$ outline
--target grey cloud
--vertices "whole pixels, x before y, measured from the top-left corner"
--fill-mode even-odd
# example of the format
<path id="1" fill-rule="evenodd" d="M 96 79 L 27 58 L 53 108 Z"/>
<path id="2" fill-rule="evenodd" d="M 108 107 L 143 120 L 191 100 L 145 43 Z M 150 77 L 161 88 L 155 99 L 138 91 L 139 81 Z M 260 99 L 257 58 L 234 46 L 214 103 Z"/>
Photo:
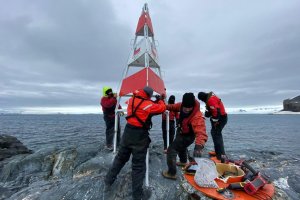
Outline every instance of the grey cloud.
<path id="1" fill-rule="evenodd" d="M 280 2 L 282 1 L 238 1 L 218 1 L 214 3 L 206 1 L 189 2 L 177 1 L 157 1 L 148 3 L 156 38 L 159 42 L 158 52 L 167 91 L 174 93 L 179 101 L 184 92 L 213 91 L 219 94 L 228 107 L 255 105 L 280 105 L 283 99 L 299 95 L 300 53 L 300 14 L 298 10 L 300 3 L 296 1 Z M 132 13 L 125 9 L 115 9 L 114 6 L 121 6 L 117 3 L 113 4 L 109 1 L 75 1 L 2 1 L 0 10 L 0 85 L 1 95 L 0 99 L 1 107 L 27 106 L 92 105 L 98 104 L 102 83 L 117 85 L 122 75 L 130 49 L 129 44 L 134 32 L 132 24 L 126 24 L 126 19 L 135 18 L 136 23 L 142 8 L 142 3 L 138 1 L 127 3 L 132 4 L 137 3 L 141 5 L 140 9 Z"/>
<path id="2" fill-rule="evenodd" d="M 95 3 L 90 3 L 83 1 L 72 1 L 71 3 L 67 1 L 44 1 L 40 2 L 35 2 L 35 9 L 25 5 L 29 10 L 25 13 L 19 16 L 8 17 L 1 20 L 2 31 L 0 32 L 2 47 L 0 50 L 7 60 L 19 60 L 16 67 L 20 69 L 37 71 L 47 76 L 36 77 L 44 81 L 63 81 L 67 79 L 79 79 L 96 81 L 100 79 L 106 80 L 119 78 L 123 68 L 124 62 L 126 59 L 129 41 L 129 28 L 119 25 L 113 14 L 112 8 L 108 1 L 102 1 Z M 11 5 L 12 10 L 18 5 Z M 115 39 L 108 39 L 113 37 Z"/>
<path id="3" fill-rule="evenodd" d="M 164 23 L 160 20 L 160 40 L 161 54 L 166 57 L 160 57 L 166 73 L 167 85 L 174 89 L 197 91 L 202 90 L 208 91 L 213 90 L 222 94 L 230 106 L 244 105 L 276 105 L 281 104 L 282 100 L 294 95 L 299 95 L 300 91 L 299 87 L 300 83 L 298 76 L 299 72 L 300 44 L 300 24 L 298 19 L 300 15 L 298 11 L 299 2 L 293 1 L 288 3 L 282 2 L 271 3 L 270 1 L 262 2 L 226 2 L 215 4 L 201 1 L 192 5 L 185 4 L 179 9 L 184 12 L 178 13 L 179 17 L 167 18 L 179 8 L 174 6 L 173 11 L 165 13 L 162 11 L 155 17 L 159 18 L 164 15 L 163 19 L 168 18 L 169 22 Z M 275 91 L 288 91 L 280 95 Z M 192 11 L 197 7 L 197 12 Z"/>

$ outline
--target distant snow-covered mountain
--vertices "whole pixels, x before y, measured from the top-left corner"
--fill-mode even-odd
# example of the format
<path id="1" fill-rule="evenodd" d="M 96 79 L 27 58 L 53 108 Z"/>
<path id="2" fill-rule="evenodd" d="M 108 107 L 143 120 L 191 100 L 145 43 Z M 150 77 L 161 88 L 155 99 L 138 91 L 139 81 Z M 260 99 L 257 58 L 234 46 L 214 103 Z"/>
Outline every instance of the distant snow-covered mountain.
<path id="1" fill-rule="evenodd" d="M 281 110 L 282 110 L 282 106 L 263 106 L 259 107 L 251 107 L 233 108 L 227 108 L 227 112 L 230 114 L 272 114 Z"/>
<path id="2" fill-rule="evenodd" d="M 281 105 L 279 106 L 260 106 L 254 107 L 256 106 L 250 107 L 246 107 L 248 106 L 242 107 L 226 107 L 226 110 L 228 114 L 273 114 L 274 112 L 278 112 L 282 110 L 282 106 Z M 201 111 L 203 112 L 205 111 L 205 107 L 201 107 Z"/>
<path id="3" fill-rule="evenodd" d="M 82 107 L 35 107 L 27 108 L 21 107 L 23 108 L 7 109 L 0 109 L 0 114 L 102 114 L 102 111 L 100 106 L 84 106 Z M 226 107 L 226 110 L 228 114 L 300 114 L 300 112 L 297 112 L 283 111 L 282 112 L 283 108 L 280 104 L 279 106 L 266 106 L 240 107 L 230 108 L 232 107 Z M 201 105 L 201 110 L 204 114 L 205 110 L 205 106 Z M 123 106 L 124 109 L 127 106 Z"/>

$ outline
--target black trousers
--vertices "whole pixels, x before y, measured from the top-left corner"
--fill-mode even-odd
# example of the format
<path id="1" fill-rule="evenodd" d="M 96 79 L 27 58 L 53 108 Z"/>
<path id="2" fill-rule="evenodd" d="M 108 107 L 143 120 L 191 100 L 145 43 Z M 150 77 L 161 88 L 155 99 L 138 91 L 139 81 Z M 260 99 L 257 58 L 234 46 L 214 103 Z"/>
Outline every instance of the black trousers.
<path id="1" fill-rule="evenodd" d="M 175 133 L 175 121 L 173 120 L 169 120 L 169 145 L 173 142 Z M 162 129 L 163 135 L 164 149 L 168 148 L 167 147 L 167 135 L 166 124 L 166 120 L 162 120 Z"/>
<path id="2" fill-rule="evenodd" d="M 112 166 L 109 170 L 105 178 L 105 183 L 111 185 L 115 180 L 120 171 L 129 159 L 132 153 L 132 193 L 133 199 L 141 199 L 143 195 L 143 181 L 145 177 L 146 167 L 146 159 L 147 149 L 151 141 L 149 137 L 149 131 L 141 128 L 136 128 L 128 124 L 127 124 L 125 128 L 124 133 L 122 137 L 119 150 L 113 162 Z"/>
<path id="3" fill-rule="evenodd" d="M 195 137 L 194 133 L 184 134 L 183 135 L 178 127 L 176 134 L 175 140 L 171 143 L 167 151 L 167 157 L 168 173 L 174 175 L 176 174 L 176 161 L 177 153 L 181 162 L 183 163 L 187 162 L 187 148 L 194 142 L 195 138 Z"/>
<path id="4" fill-rule="evenodd" d="M 224 143 L 223 140 L 222 131 L 225 126 L 227 123 L 228 119 L 227 115 L 220 117 L 219 122 L 216 126 L 214 124 L 211 119 L 211 135 L 213 140 L 214 146 L 215 151 L 218 159 L 221 159 L 221 155 L 225 155 Z"/>
<path id="5" fill-rule="evenodd" d="M 104 119 L 106 126 L 106 144 L 107 146 L 111 146 L 113 145 L 114 131 L 115 118 L 113 117 L 109 117 L 106 115 L 104 115 Z M 120 119 L 118 120 L 118 124 L 117 141 L 117 146 L 119 145 L 120 141 Z"/>

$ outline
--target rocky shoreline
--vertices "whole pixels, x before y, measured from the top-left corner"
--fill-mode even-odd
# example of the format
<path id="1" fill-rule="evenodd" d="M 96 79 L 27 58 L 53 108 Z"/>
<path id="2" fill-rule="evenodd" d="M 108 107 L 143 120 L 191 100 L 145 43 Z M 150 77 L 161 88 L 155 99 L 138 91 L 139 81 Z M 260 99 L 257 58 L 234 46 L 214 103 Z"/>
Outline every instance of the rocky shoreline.
<path id="1" fill-rule="evenodd" d="M 4 160 L 0 161 L 0 199 L 21 200 L 21 199 L 42 200 L 70 199 L 74 200 L 91 199 L 103 199 L 103 192 L 104 184 L 103 179 L 113 159 L 114 155 L 101 146 L 88 147 L 86 146 L 79 146 L 75 147 L 70 147 L 62 149 L 56 148 L 46 148 L 33 152 L 25 148 L 20 148 L 19 154 L 5 158 Z M 160 172 L 166 168 L 165 159 L 165 154 L 161 151 L 161 147 L 154 144 L 151 148 L 150 155 L 150 166 L 149 175 L 150 189 L 152 192 L 151 200 L 162 199 L 190 199 L 195 190 L 181 177 L 175 181 L 161 178 Z M 125 165 L 113 186 L 113 192 L 109 194 L 109 199 L 120 200 L 127 200 L 131 199 L 131 167 L 130 162 Z M 282 199 L 288 196 L 283 191 L 277 190 L 274 199 Z M 201 199 L 210 199 L 198 193 Z M 5 136 L 10 141 L 18 141 L 6 136 Z"/>

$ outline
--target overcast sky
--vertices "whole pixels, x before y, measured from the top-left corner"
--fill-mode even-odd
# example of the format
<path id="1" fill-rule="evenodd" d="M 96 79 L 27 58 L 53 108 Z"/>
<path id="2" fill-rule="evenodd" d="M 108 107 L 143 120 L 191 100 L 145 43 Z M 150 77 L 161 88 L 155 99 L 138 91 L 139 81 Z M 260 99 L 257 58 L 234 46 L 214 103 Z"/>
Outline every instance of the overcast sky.
<path id="1" fill-rule="evenodd" d="M 223 101 L 226 107 L 271 106 L 282 105 L 282 100 L 300 95 L 300 1 L 296 0 L 284 1 L 280 0 L 228 1 L 197 1 L 165 0 L 148 1 L 132 0 L 128 1 L 110 0 L 89 1 L 85 0 L 26 0 L 0 0 L 0 111 L 32 109 L 71 108 L 98 108 L 103 86 L 107 85 L 117 89 L 128 58 L 137 23 L 144 3 L 148 2 L 156 39 L 159 43 L 158 52 L 163 77 L 169 95 L 174 93 L 179 101 L 184 92 L 214 91 Z"/>

